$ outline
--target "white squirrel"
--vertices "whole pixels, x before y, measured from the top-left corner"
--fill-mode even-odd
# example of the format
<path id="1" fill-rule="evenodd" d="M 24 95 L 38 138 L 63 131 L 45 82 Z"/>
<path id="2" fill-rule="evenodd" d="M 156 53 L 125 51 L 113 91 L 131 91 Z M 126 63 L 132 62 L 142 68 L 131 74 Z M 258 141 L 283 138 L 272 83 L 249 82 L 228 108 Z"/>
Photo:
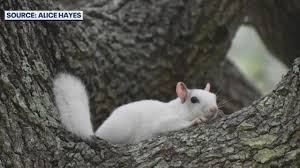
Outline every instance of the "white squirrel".
<path id="1" fill-rule="evenodd" d="M 96 135 L 100 138 L 115 144 L 130 144 L 139 142 L 139 141 L 151 138 L 166 132 L 178 130 L 192 126 L 216 117 L 218 112 L 218 107 L 216 101 L 216 95 L 210 92 L 210 85 L 208 82 L 204 90 L 200 89 L 188 89 L 183 82 L 178 82 L 176 88 L 177 98 L 169 102 L 162 102 L 154 100 L 146 100 L 138 101 L 123 105 L 115 109 L 111 114 L 96 131 L 97 132 L 93 133 L 90 117 L 88 98 L 86 90 L 81 80 L 74 76 L 64 73 L 60 73 L 54 81 L 54 88 L 53 88 L 57 106 L 60 113 L 62 122 L 66 129 L 84 138 L 88 138 L 92 135 Z"/>

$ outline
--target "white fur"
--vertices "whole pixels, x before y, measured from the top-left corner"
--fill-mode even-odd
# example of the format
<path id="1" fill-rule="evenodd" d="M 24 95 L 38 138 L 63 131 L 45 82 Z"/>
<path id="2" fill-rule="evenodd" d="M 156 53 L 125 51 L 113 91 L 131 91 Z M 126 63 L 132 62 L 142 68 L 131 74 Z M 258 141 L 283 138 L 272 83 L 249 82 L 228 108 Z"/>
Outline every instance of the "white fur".
<path id="1" fill-rule="evenodd" d="M 182 117 L 185 115 L 183 109 L 182 111 L 178 105 L 181 100 L 177 99 L 169 103 L 165 103 L 153 100 L 147 100 L 139 101 L 131 103 L 118 107 L 104 123 L 100 127 L 96 132 L 96 136 L 109 141 L 113 143 L 134 143 L 138 142 L 142 140 L 151 138 L 165 132 L 176 130 L 190 126 L 192 123 L 184 118 Z"/>
<path id="2" fill-rule="evenodd" d="M 54 87 L 53 89 L 56 101 L 56 104 L 60 112 L 61 119 L 63 124 L 66 128 L 68 130 L 82 137 L 87 138 L 91 135 L 93 135 L 92 125 L 91 125 L 89 108 L 88 97 L 84 86 L 81 81 L 77 78 L 68 74 L 62 73 L 57 76 L 57 77 L 54 81 Z"/>
<path id="3" fill-rule="evenodd" d="M 186 94 L 185 102 L 182 102 L 180 98 L 178 98 L 166 103 L 154 100 L 144 100 L 131 103 L 121 106 L 114 110 L 108 118 L 98 129 L 95 133 L 95 135 L 112 143 L 119 144 L 137 143 L 139 141 L 151 138 L 163 133 L 188 127 L 196 123 L 199 123 L 200 119 L 209 119 L 214 117 L 216 113 L 209 112 L 209 108 L 216 105 L 216 96 L 210 92 L 200 89 L 196 89 L 188 90 L 186 87 Z M 93 134 L 90 119 L 87 94 L 83 85 L 77 78 L 67 74 L 60 74 L 54 82 L 54 93 L 56 97 L 57 105 L 61 114 L 62 121 L 68 130 L 83 137 L 86 137 Z M 200 103 L 191 103 L 190 97 L 195 96 L 199 99 Z"/>
<path id="4" fill-rule="evenodd" d="M 215 117 L 215 113 L 208 112 L 208 108 L 212 105 L 216 105 L 216 99 L 215 95 L 206 91 L 199 89 L 188 90 L 191 96 L 197 96 L 203 104 L 191 104 L 188 99 L 183 105 L 179 98 L 167 103 L 153 100 L 144 100 L 131 103 L 118 107 L 100 127 L 96 132 L 95 135 L 110 142 L 119 144 L 122 143 L 136 143 L 142 140 L 151 138 L 163 133 L 186 128 L 194 124 L 193 120 L 199 117 L 204 118 L 211 118 Z"/>

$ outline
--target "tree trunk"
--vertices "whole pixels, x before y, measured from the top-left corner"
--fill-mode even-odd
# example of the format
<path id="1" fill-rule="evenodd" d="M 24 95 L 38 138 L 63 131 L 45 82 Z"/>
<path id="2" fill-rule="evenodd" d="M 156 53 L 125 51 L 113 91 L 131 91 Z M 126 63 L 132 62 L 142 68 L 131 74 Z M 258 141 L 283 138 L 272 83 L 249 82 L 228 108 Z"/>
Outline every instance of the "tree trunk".
<path id="1" fill-rule="evenodd" d="M 0 83 L 0 167 L 154 167 L 155 165 L 163 167 L 178 167 L 183 166 L 198 167 L 204 165 L 220 166 L 241 165 L 285 164 L 296 165 L 299 154 L 299 104 L 299 94 L 297 90 L 299 83 L 299 63 L 298 61 L 274 92 L 241 111 L 209 124 L 171 133 L 156 139 L 145 141 L 138 145 L 114 146 L 96 138 L 89 141 L 83 140 L 64 130 L 61 125 L 52 92 L 52 79 L 59 71 L 68 71 L 80 77 L 87 85 L 91 101 L 92 111 L 95 115 L 95 127 L 99 124 L 115 106 L 136 100 L 150 98 L 165 100 L 175 97 L 174 90 L 176 81 L 183 80 L 191 87 L 204 87 L 205 82 L 210 81 L 223 95 L 234 98 L 233 105 L 227 107 L 227 111 L 239 108 L 248 104 L 259 94 L 255 88 L 249 84 L 225 58 L 231 40 L 242 20 L 248 4 L 244 1 L 236 0 L 225 0 L 219 1 L 207 0 L 123 1 L 102 1 L 89 4 L 84 8 L 84 22 L 0 22 L 0 66 L 1 70 Z M 22 1 L 7 1 L 0 3 L 0 9 L 55 9 L 51 1 L 26 0 Z M 266 137 L 268 141 L 260 140 Z M 241 89 L 234 89 L 237 85 Z"/>

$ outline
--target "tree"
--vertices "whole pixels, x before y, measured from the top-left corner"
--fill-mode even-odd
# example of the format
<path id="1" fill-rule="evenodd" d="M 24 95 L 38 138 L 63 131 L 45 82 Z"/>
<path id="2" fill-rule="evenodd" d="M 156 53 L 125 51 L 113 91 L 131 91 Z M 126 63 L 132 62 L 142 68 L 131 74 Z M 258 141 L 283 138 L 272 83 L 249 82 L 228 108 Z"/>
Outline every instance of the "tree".
<path id="1" fill-rule="evenodd" d="M 292 64 L 294 59 L 298 57 L 300 53 L 299 48 L 297 45 L 297 42 L 300 37 L 298 32 L 300 25 L 300 18 L 299 20 L 300 9 L 299 11 L 300 2 L 296 0 L 292 0 L 287 3 L 279 1 L 274 0 L 270 0 L 262 1 L 256 0 L 249 6 L 249 20 L 256 28 L 256 29 L 262 38 L 268 49 L 275 55 L 284 63 L 288 65 Z"/>
<path id="2" fill-rule="evenodd" d="M 255 4 L 246 1 L 232 0 L 213 1 L 209 0 L 143 1 L 116 1 L 102 0 L 86 4 L 84 8 L 84 22 L 0 22 L 0 66 L 1 70 L 0 83 L 0 167 L 155 167 L 180 167 L 187 166 L 191 167 L 208 166 L 220 167 L 247 166 L 299 166 L 299 129 L 299 68 L 300 62 L 298 58 L 287 74 L 272 93 L 256 101 L 246 108 L 208 124 L 175 132 L 134 145 L 114 146 L 95 137 L 89 141 L 76 137 L 62 127 L 54 101 L 52 90 L 52 79 L 59 71 L 68 71 L 80 77 L 86 83 L 90 97 L 95 127 L 97 127 L 113 108 L 124 103 L 146 98 L 168 100 L 174 96 L 174 84 L 181 79 L 193 87 L 203 86 L 209 80 L 217 90 L 227 97 L 231 97 L 234 101 L 224 110 L 230 112 L 246 105 L 260 95 L 256 90 L 225 57 L 232 38 L 251 6 Z M 57 9 L 51 1 L 26 0 L 22 1 L 7 1 L 0 3 L 0 9 Z"/>

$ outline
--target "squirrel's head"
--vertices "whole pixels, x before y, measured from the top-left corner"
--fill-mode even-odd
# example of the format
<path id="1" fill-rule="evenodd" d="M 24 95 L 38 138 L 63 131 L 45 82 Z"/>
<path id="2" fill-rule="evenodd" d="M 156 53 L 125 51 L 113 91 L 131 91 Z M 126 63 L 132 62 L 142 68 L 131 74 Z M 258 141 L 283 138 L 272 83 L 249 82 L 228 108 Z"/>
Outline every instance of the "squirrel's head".
<path id="1" fill-rule="evenodd" d="M 218 109 L 216 98 L 216 95 L 210 92 L 210 85 L 211 84 L 207 83 L 205 88 L 203 89 L 188 89 L 184 83 L 182 82 L 178 82 L 176 88 L 176 92 L 178 97 L 180 98 L 181 102 L 186 108 L 192 117 L 196 117 L 201 116 L 205 117 L 209 119 L 214 117 L 217 115 Z"/>

